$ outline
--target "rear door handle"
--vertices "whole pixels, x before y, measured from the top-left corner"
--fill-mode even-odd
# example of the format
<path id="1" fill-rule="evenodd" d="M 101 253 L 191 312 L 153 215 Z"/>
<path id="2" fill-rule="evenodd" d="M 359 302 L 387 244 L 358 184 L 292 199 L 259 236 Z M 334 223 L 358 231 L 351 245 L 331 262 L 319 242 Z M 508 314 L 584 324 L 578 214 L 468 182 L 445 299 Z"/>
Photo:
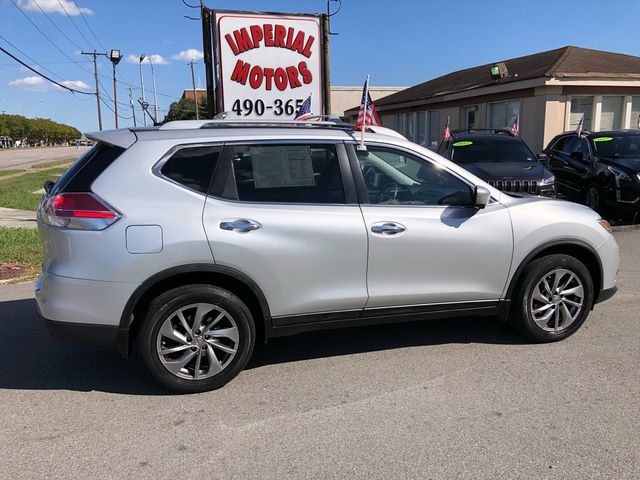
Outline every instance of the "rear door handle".
<path id="1" fill-rule="evenodd" d="M 261 228 L 261 225 L 257 222 L 251 220 L 243 219 L 233 219 L 229 220 L 224 220 L 220 222 L 220 229 L 231 231 L 246 232 L 256 230 Z"/>
<path id="2" fill-rule="evenodd" d="M 402 233 L 406 231 L 406 227 L 400 224 L 393 222 L 379 222 L 371 226 L 371 230 L 373 233 L 385 235 L 396 235 Z"/>

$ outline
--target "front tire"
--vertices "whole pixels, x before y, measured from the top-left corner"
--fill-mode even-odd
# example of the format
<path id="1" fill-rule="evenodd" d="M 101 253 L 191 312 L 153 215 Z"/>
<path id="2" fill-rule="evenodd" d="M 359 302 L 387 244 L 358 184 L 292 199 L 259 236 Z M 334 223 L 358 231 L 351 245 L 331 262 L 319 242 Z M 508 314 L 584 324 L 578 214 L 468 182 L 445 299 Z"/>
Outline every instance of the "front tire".
<path id="1" fill-rule="evenodd" d="M 598 213 L 601 207 L 600 193 L 596 185 L 590 185 L 587 189 L 585 193 L 585 200 L 584 204 Z"/>
<path id="2" fill-rule="evenodd" d="M 167 388 L 184 393 L 202 392 L 222 387 L 240 373 L 250 358 L 255 342 L 255 325 L 249 309 L 235 294 L 221 288 L 209 285 L 187 285 L 167 291 L 152 301 L 148 309 L 139 337 L 139 347 L 144 364 L 153 377 Z"/>
<path id="3" fill-rule="evenodd" d="M 562 254 L 553 254 L 532 261 L 525 269 L 513 297 L 511 323 L 523 335 L 536 342 L 552 342 L 565 339 L 577 331 L 586 319 L 592 307 L 594 299 L 594 290 L 592 278 L 584 264 L 574 257 Z"/>

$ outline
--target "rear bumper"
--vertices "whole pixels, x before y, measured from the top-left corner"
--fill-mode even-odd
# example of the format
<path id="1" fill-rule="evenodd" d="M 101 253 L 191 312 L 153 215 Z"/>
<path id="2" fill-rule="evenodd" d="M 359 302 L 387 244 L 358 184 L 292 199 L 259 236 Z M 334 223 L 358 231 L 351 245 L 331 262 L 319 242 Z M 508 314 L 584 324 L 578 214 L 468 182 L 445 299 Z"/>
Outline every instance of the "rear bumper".
<path id="1" fill-rule="evenodd" d="M 35 295 L 38 313 L 47 329 L 51 335 L 78 343 L 86 343 L 112 347 L 116 346 L 117 335 L 120 319 L 126 303 L 138 285 L 129 283 L 107 282 L 65 277 L 43 272 L 38 278 L 35 288 Z"/>
<path id="2" fill-rule="evenodd" d="M 63 340 L 75 343 L 98 345 L 108 347 L 115 347 L 118 329 L 117 326 L 91 324 L 70 322 L 57 321 L 48 319 L 42 316 L 38 307 L 39 317 L 50 335 Z"/>

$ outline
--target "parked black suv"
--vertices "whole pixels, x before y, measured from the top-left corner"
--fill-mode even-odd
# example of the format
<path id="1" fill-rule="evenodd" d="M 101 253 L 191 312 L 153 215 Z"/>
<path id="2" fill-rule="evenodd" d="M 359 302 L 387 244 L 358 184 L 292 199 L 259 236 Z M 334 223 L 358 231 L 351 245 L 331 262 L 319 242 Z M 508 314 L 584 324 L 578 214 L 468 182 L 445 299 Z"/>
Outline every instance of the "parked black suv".
<path id="1" fill-rule="evenodd" d="M 454 131 L 449 140 L 443 140 L 438 148 L 437 153 L 451 160 L 498 189 L 508 192 L 525 193 L 551 197 L 555 196 L 555 180 L 553 176 L 522 139 L 507 130 L 470 130 L 466 131 Z"/>
<path id="2" fill-rule="evenodd" d="M 595 210 L 623 216 L 636 216 L 640 208 L 640 131 L 633 130 L 624 131 L 578 132 L 568 132 L 556 136 L 542 152 L 548 156 L 550 169 L 556 176 L 559 193 L 563 196 L 584 204 Z"/>

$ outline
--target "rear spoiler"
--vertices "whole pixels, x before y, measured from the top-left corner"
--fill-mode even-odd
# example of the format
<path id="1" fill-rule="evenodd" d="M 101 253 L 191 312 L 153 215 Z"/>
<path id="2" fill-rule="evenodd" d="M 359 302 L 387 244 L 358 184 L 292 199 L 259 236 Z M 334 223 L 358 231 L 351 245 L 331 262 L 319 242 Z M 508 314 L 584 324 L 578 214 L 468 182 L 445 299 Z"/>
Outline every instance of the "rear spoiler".
<path id="1" fill-rule="evenodd" d="M 130 147 L 137 139 L 135 133 L 128 129 L 120 129 L 116 130 L 108 130 L 85 133 L 85 136 L 89 139 L 94 141 L 116 146 L 126 149 Z"/>

